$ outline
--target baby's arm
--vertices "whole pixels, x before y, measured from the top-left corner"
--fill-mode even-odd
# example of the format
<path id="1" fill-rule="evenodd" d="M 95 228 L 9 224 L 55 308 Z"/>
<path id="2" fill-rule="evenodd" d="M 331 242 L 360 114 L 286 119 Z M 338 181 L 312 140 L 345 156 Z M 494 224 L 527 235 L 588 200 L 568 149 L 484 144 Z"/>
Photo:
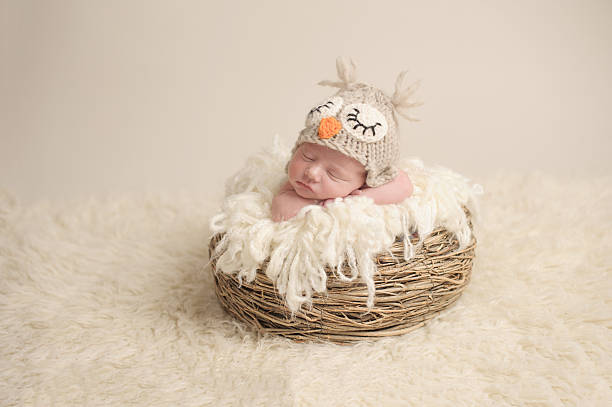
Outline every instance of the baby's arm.
<path id="1" fill-rule="evenodd" d="M 287 220 L 294 217 L 304 206 L 311 205 L 320 203 L 317 200 L 304 198 L 298 195 L 288 181 L 282 187 L 277 194 L 273 199 L 271 207 L 272 218 L 274 222 L 279 222 Z"/>
<path id="2" fill-rule="evenodd" d="M 400 169 L 398 175 L 391 181 L 378 187 L 367 187 L 353 191 L 351 195 L 367 196 L 373 199 L 375 203 L 379 205 L 400 203 L 412 195 L 413 190 L 413 186 L 407 174 Z"/>

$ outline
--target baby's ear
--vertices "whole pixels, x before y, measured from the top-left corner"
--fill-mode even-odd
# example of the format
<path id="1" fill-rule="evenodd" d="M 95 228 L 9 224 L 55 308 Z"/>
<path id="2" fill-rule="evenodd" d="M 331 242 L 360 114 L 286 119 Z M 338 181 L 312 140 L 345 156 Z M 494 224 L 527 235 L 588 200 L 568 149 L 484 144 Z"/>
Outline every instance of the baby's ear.
<path id="1" fill-rule="evenodd" d="M 367 176 L 366 180 L 366 184 L 370 187 L 377 187 L 382 185 L 393 180 L 398 174 L 398 169 L 394 166 L 388 166 L 381 169 L 370 169 Z"/>

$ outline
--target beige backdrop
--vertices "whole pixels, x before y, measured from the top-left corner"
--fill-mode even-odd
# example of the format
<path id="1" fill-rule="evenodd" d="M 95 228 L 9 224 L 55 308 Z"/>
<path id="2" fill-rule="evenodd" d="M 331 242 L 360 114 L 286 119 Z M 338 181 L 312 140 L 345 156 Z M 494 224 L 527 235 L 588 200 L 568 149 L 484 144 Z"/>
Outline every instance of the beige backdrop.
<path id="1" fill-rule="evenodd" d="M 358 63 L 360 78 L 391 92 L 398 71 L 409 69 L 411 78 L 423 82 L 417 97 L 425 103 L 413 113 L 422 120 L 417 123 L 403 122 L 403 154 L 420 157 L 427 163 L 448 166 L 477 180 L 491 172 L 507 170 L 525 171 L 540 170 L 557 174 L 612 173 L 612 121 L 612 1 L 463 1 L 459 2 L 263 1 L 226 2 L 148 1 L 1 1 L 0 14 L 0 186 L 24 201 L 139 191 L 206 191 L 218 196 L 226 176 L 237 169 L 248 155 L 269 144 L 277 133 L 289 144 L 302 126 L 306 111 L 333 90 L 314 85 L 320 79 L 335 79 L 335 56 L 348 54 Z"/>

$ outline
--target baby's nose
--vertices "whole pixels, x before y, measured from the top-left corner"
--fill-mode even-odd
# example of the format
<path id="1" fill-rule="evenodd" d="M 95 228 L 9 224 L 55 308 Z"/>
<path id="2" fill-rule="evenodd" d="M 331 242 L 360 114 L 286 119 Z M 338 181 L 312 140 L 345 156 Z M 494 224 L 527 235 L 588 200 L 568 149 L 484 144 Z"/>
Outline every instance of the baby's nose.
<path id="1" fill-rule="evenodd" d="M 312 181 L 318 182 L 320 179 L 320 171 L 318 167 L 315 166 L 311 166 L 306 169 L 305 174 L 308 179 Z"/>

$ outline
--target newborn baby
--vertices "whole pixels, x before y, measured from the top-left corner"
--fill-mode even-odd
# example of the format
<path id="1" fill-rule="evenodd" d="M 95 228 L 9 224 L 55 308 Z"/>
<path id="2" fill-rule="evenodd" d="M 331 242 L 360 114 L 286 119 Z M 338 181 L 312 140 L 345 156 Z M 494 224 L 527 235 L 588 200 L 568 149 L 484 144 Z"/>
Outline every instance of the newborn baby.
<path id="1" fill-rule="evenodd" d="M 272 219 L 277 222 L 287 220 L 295 216 L 304 206 L 316 204 L 324 205 L 338 198 L 342 198 L 352 195 L 359 195 L 371 197 L 376 204 L 389 204 L 401 202 L 412 194 L 412 185 L 408 176 L 401 169 L 394 179 L 378 187 L 369 187 L 365 186 L 366 172 L 365 167 L 356 160 L 330 148 L 311 143 L 304 143 L 298 147 L 288 165 L 288 181 L 284 183 L 272 202 Z"/>
<path id="2" fill-rule="evenodd" d="M 338 64 L 338 73 L 343 82 L 337 83 L 322 82 L 341 88 L 335 95 L 311 109 L 306 118 L 305 128 L 301 131 L 292 153 L 292 157 L 286 167 L 288 178 L 273 199 L 271 209 L 272 219 L 277 222 L 292 219 L 305 205 L 324 205 L 336 199 L 354 195 L 368 196 L 377 204 L 400 203 L 412 194 L 412 185 L 408 176 L 395 166 L 399 157 L 399 137 L 396 116 L 400 109 L 413 105 L 406 102 L 411 90 L 399 90 L 398 85 L 403 77 L 398 78 L 395 93 L 391 99 L 378 89 L 363 83 L 356 83 L 346 66 Z"/>

